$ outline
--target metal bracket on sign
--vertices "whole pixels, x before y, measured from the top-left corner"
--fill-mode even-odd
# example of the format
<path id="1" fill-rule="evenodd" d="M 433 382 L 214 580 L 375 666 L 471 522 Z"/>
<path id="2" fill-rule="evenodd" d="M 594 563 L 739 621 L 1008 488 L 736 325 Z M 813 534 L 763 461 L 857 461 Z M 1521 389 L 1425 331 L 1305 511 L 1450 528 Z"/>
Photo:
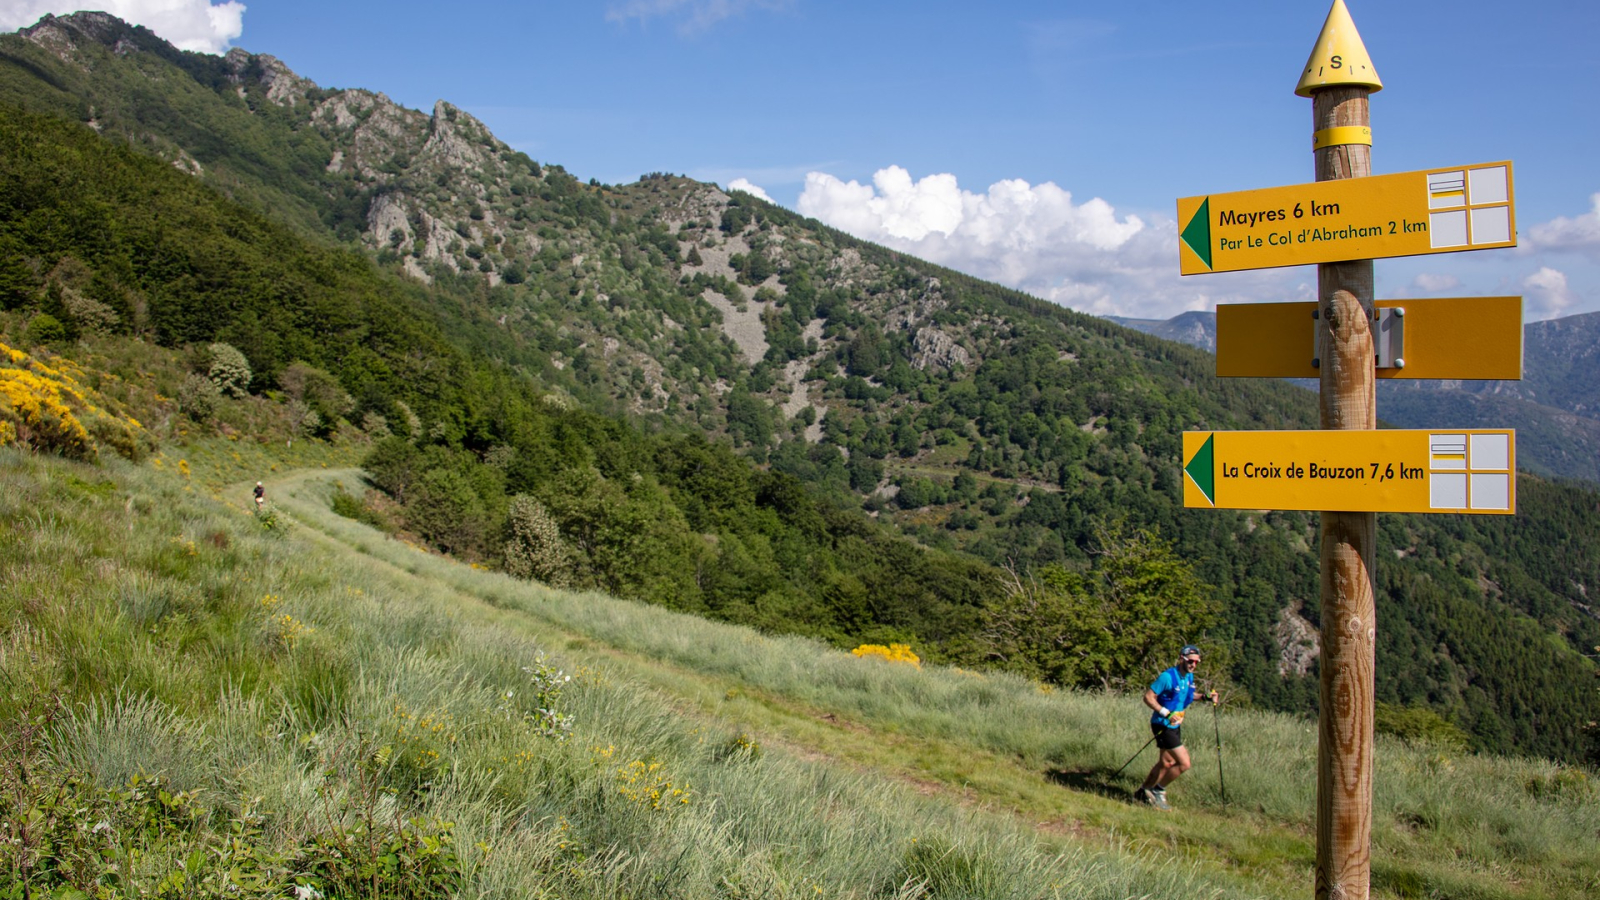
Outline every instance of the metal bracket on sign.
<path id="1" fill-rule="evenodd" d="M 1405 365 L 1404 352 L 1404 320 L 1405 311 L 1403 307 L 1382 307 L 1374 310 L 1374 336 L 1375 367 L 1380 368 L 1403 369 Z"/>
<path id="2" fill-rule="evenodd" d="M 1404 368 L 1404 319 L 1405 311 L 1403 307 L 1385 307 L 1375 309 L 1373 315 L 1373 332 L 1376 368 Z M 1311 364 L 1315 368 L 1320 368 L 1320 358 L 1314 357 Z M 1313 309 L 1312 316 L 1314 321 L 1320 319 L 1319 311 Z M 1314 324 L 1313 345 L 1315 346 L 1317 328 Z"/>
<path id="3" fill-rule="evenodd" d="M 1319 330 L 1318 325 L 1314 324 L 1313 329 L 1312 347 L 1316 349 L 1318 340 Z M 1312 318 L 1315 324 L 1320 320 L 1320 310 L 1314 308 L 1312 311 Z M 1320 357 L 1314 356 L 1311 362 L 1313 368 L 1320 368 Z"/>

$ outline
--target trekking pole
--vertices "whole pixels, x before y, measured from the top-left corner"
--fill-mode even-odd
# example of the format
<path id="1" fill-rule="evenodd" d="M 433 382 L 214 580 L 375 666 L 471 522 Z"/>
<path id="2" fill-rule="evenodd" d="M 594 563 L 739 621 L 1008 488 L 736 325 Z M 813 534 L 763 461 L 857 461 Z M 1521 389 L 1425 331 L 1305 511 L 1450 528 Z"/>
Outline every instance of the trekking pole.
<path id="1" fill-rule="evenodd" d="M 1152 743 L 1156 740 L 1156 736 L 1153 735 L 1149 740 L 1114 773 L 1113 779 L 1119 777 L 1126 768 Z"/>
<path id="2" fill-rule="evenodd" d="M 1219 787 L 1223 803 L 1226 807 L 1227 801 L 1223 765 L 1222 746 L 1220 738 L 1219 712 L 1217 703 L 1213 702 L 1213 719 L 1218 761 Z"/>

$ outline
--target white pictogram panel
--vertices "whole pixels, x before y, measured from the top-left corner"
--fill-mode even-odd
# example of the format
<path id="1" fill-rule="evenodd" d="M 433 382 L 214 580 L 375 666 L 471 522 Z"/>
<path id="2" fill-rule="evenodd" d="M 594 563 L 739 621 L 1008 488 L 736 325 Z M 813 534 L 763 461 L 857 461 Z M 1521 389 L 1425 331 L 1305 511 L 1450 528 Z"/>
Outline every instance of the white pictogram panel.
<path id="1" fill-rule="evenodd" d="M 1437 433 L 1429 435 L 1429 482 L 1430 506 L 1434 509 L 1510 510 L 1512 482 L 1510 436 L 1506 434 Z"/>
<path id="2" fill-rule="evenodd" d="M 1497 165 L 1470 169 L 1431 173 L 1427 176 L 1428 208 L 1435 211 L 1429 213 L 1429 234 L 1431 248 L 1442 248 L 1504 243 L 1512 240 L 1509 173 L 1505 165 Z"/>

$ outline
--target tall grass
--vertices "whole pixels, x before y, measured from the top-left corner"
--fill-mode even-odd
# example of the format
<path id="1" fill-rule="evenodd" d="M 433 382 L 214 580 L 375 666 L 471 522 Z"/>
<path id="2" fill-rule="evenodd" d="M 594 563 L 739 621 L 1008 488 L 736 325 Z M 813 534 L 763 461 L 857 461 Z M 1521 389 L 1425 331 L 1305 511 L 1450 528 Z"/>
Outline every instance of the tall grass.
<path id="1" fill-rule="evenodd" d="M 297 524 L 285 533 L 192 490 L 181 474 L 112 462 L 100 469 L 0 449 L 0 830 L 0 880 L 39 893 L 73 888 L 106 896 L 286 896 L 298 883 L 334 896 L 444 897 L 1014 897 L 1251 896 L 1254 892 L 1173 862 L 1105 849 L 1059 849 L 1014 820 L 923 796 L 894 781 L 786 753 L 601 665 L 577 668 L 532 640 L 527 618 L 478 606 L 433 576 L 459 574 L 430 557 L 368 533 L 350 534 L 426 575 L 404 578 L 393 564 L 333 546 L 310 527 L 341 527 L 283 496 Z M 725 629 L 703 635 L 743 652 L 741 667 L 789 651 L 800 666 L 826 661 L 816 678 L 840 697 L 891 685 L 908 705 L 958 698 L 958 673 L 933 695 L 879 666 Z M 627 620 L 653 611 L 591 597 L 562 601 L 605 605 L 619 628 L 691 627 L 691 620 Z M 515 605 L 547 603 L 544 593 L 493 576 L 467 583 Z"/>
<path id="2" fill-rule="evenodd" d="M 457 592 L 541 619 L 621 649 L 844 715 L 883 732 L 949 742 L 1017 762 L 1024 771 L 1063 773 L 1095 789 L 1136 786 L 1150 757 L 1113 779 L 1110 774 L 1148 738 L 1142 706 L 1134 698 L 1044 689 L 1020 678 L 937 667 L 915 668 L 856 658 L 807 639 L 773 636 L 594 594 L 572 594 L 467 568 L 378 537 L 369 528 L 327 513 L 328 479 L 299 480 L 287 493 L 296 515 L 339 542 Z M 1374 795 L 1374 884 L 1401 896 L 1571 896 L 1600 893 L 1600 795 L 1592 772 L 1544 761 L 1482 756 L 1379 738 Z M 1189 745 L 1202 768 L 1177 784 L 1172 794 L 1186 807 L 1215 815 L 1217 827 L 1281 828 L 1302 844 L 1292 855 L 1300 862 L 1315 805 L 1315 724 L 1295 717 L 1246 710 L 1198 711 L 1190 718 Z M 1227 804 L 1208 770 L 1225 753 Z"/>

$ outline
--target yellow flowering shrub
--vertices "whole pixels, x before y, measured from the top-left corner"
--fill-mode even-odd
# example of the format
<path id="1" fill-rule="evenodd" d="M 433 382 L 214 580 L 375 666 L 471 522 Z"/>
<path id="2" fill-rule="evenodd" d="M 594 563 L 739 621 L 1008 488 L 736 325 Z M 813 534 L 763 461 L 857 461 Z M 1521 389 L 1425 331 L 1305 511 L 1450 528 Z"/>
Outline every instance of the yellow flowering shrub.
<path id="1" fill-rule="evenodd" d="M 452 714 L 448 711 L 428 712 L 413 711 L 397 697 L 393 702 L 393 717 L 386 743 L 378 749 L 379 762 L 393 767 L 393 774 L 400 782 L 427 783 L 440 768 L 449 766 L 446 756 L 458 743 L 459 731 Z"/>
<path id="2" fill-rule="evenodd" d="M 295 618 L 289 613 L 269 617 L 267 632 L 271 641 L 275 644 L 289 650 L 293 650 L 300 640 L 315 632 L 314 628 Z"/>
<path id="3" fill-rule="evenodd" d="M 880 658 L 893 662 L 906 663 L 920 669 L 920 659 L 907 644 L 891 644 L 887 646 L 871 644 L 864 644 L 851 651 L 855 656 L 863 658 L 872 657 Z"/>
<path id="4" fill-rule="evenodd" d="M 47 363 L 0 342 L 0 445 L 12 444 L 82 460 L 94 460 L 102 443 L 129 459 L 137 459 L 153 442 L 139 421 L 104 408 L 105 400 L 84 385 L 83 371 L 67 359 L 53 358 Z"/>
<path id="5" fill-rule="evenodd" d="M 675 785 L 668 774 L 663 763 L 655 761 L 633 760 L 615 771 L 619 794 L 633 803 L 655 810 L 689 804 L 691 793 L 688 785 Z"/>
<path id="6" fill-rule="evenodd" d="M 688 804 L 693 793 L 688 784 L 675 784 L 662 761 L 635 759 L 619 766 L 612 766 L 613 760 L 619 758 L 615 744 L 602 747 L 590 746 L 591 760 L 598 769 L 610 769 L 617 788 L 617 793 L 632 803 L 655 810 L 667 809 Z"/>

